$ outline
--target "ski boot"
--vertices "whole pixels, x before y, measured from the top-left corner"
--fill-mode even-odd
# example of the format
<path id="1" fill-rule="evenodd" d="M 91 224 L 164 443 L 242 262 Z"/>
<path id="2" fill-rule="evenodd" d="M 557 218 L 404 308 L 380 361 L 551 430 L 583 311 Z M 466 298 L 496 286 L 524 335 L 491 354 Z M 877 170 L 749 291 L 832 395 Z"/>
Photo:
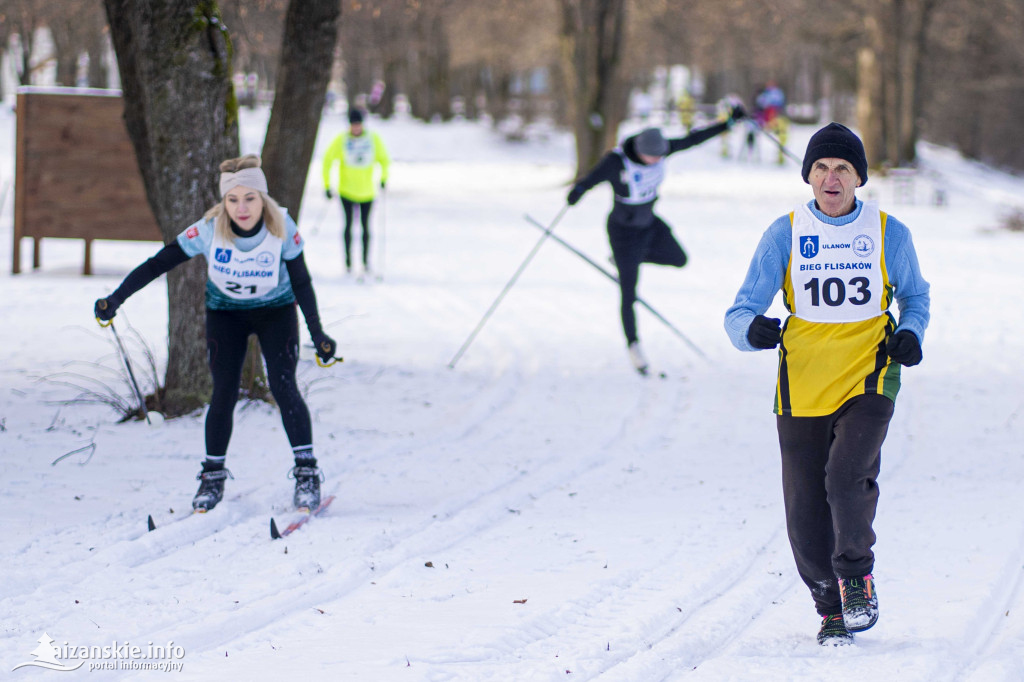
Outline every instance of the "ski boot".
<path id="1" fill-rule="evenodd" d="M 296 508 L 312 511 L 319 507 L 321 499 L 320 483 L 323 479 L 323 475 L 319 468 L 315 466 L 296 465 L 289 473 L 289 477 L 295 479 L 295 487 L 293 501 Z"/>
<path id="2" fill-rule="evenodd" d="M 646 358 L 642 350 L 638 341 L 634 341 L 628 344 L 628 353 L 631 361 L 635 369 L 642 375 L 647 375 L 649 366 Z"/>
<path id="3" fill-rule="evenodd" d="M 228 477 L 233 478 L 229 470 L 225 468 L 211 471 L 201 471 L 196 478 L 201 482 L 192 502 L 194 512 L 204 513 L 214 508 L 222 500 L 225 481 Z"/>

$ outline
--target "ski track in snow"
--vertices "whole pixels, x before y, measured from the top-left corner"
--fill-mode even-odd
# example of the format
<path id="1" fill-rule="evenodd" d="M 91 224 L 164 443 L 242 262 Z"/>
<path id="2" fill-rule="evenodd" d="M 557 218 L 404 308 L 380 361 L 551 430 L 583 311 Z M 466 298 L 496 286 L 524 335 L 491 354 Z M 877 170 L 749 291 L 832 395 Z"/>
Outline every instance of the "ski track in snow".
<path id="1" fill-rule="evenodd" d="M 1000 354 L 1020 351 L 1018 324 L 1002 322 L 991 290 L 1020 288 L 1020 243 L 1002 238 L 995 247 L 955 229 L 966 217 L 917 206 L 893 210 L 912 227 L 933 290 L 934 316 L 921 369 L 908 370 L 882 460 L 877 577 L 883 618 L 852 647 L 824 650 L 813 641 L 819 620 L 793 565 L 783 517 L 771 396 L 775 360 L 767 354 L 736 354 L 723 339 L 720 321 L 762 229 L 807 192 L 793 169 L 720 162 L 717 141 L 688 153 L 671 171 L 660 207 L 695 258 L 683 273 L 645 268 L 640 291 L 710 356 L 704 363 L 638 306 L 638 320 L 653 372 L 643 379 L 629 369 L 619 330 L 615 288 L 554 244 L 546 244 L 452 371 L 445 366 L 538 237 L 518 216 L 555 214 L 569 176 L 567 146 L 507 148 L 478 126 L 440 127 L 381 123 L 397 158 L 387 196 L 388 253 L 383 280 L 359 283 L 339 272 L 339 208 L 320 199 L 318 158 L 313 161 L 304 226 L 323 319 L 347 361 L 326 372 L 315 367 L 306 348 L 299 372 L 309 401 L 330 510 L 285 539 L 269 540 L 269 518 L 287 515 L 291 496 L 279 417 L 272 408 L 242 405 L 236 413 L 225 501 L 209 514 L 187 516 L 203 420 L 185 416 L 156 431 L 137 424 L 114 425 L 102 409 L 72 406 L 20 413 L 18 403 L 67 399 L 59 387 L 30 380 L 61 369 L 54 359 L 18 354 L 7 371 L 15 394 L 0 405 L 10 417 L 0 441 L 8 483 L 0 499 L 15 521 L 5 547 L 12 560 L 0 588 L 0 670 L 27 661 L 42 632 L 73 644 L 174 641 L 188 652 L 178 679 L 566 680 L 898 680 L 1012 681 L 1024 677 L 1024 524 L 1010 503 L 1020 431 L 1019 369 L 1000 365 Z M 9 278 L 12 300 L 73 298 L 63 325 L 114 284 L 149 249 L 126 245 L 116 265 L 104 264 L 104 244 L 81 296 L 63 296 L 75 264 Z M 608 199 L 598 188 L 565 217 L 558 233 L 602 263 L 608 249 L 602 227 Z M 975 200 L 988 176 L 931 150 L 928 182 L 945 183 L 955 212 L 958 191 Z M 154 284 L 126 305 L 147 338 L 160 344 L 162 284 Z M 988 263 L 963 295 L 980 317 L 967 321 L 943 274 L 961 266 L 954 256 Z M 115 362 L 103 338 L 63 328 L 78 360 Z M 737 172 L 757 174 L 762 195 L 735 207 L 723 186 Z M 990 382 L 980 387 L 959 351 L 966 342 L 987 343 Z M 24 338 L 49 338 L 55 323 L 19 307 Z M 98 448 L 90 461 L 47 463 L 90 437 Z M 41 495 L 56 501 L 37 519 L 16 509 Z M 93 671 L 89 680 L 152 679 L 142 672 Z M 454 158 L 446 155 L 482 145 L 501 161 Z M 44 679 L 53 673 L 22 667 L 17 679 Z M 1021 185 L 1001 177 L 997 188 L 1004 199 Z M 23 451 L 41 453 L 24 467 L 12 464 Z M 795 127 L 792 146 L 800 149 L 810 131 Z M 719 219 L 730 208 L 744 217 L 736 225 Z M 872 178 L 872 191 L 889 191 L 884 179 Z M 989 457 L 964 458 L 975 447 Z"/>
<path id="2" fill-rule="evenodd" d="M 997 652 L 999 644 L 1015 637 L 1019 643 L 1021 634 L 1019 625 L 1015 631 L 1008 620 L 1011 610 L 1024 601 L 1024 534 L 1020 535 L 1008 557 L 1003 571 L 997 580 L 990 608 L 978 614 L 976 621 L 977 627 L 969 629 L 974 633 L 969 640 L 970 659 L 949 679 L 958 680 L 979 680 L 992 679 L 994 671 L 986 669 Z"/>

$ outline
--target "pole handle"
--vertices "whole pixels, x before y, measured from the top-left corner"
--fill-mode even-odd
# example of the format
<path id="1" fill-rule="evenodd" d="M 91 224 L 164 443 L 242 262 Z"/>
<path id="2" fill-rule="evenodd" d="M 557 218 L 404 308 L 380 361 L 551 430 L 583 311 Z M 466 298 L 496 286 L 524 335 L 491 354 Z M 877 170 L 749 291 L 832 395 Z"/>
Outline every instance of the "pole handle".
<path id="1" fill-rule="evenodd" d="M 316 361 L 318 366 L 325 368 L 330 367 L 340 362 L 344 362 L 344 359 L 340 357 L 333 357 L 327 362 L 323 361 L 319 355 L 320 354 L 316 354 Z"/>
<path id="2" fill-rule="evenodd" d="M 101 310 L 106 310 L 109 306 L 109 302 L 104 298 L 102 298 L 97 301 L 96 306 Z M 109 327 L 112 323 L 113 318 L 105 321 L 97 316 L 96 318 L 97 322 L 100 326 L 104 328 Z"/>

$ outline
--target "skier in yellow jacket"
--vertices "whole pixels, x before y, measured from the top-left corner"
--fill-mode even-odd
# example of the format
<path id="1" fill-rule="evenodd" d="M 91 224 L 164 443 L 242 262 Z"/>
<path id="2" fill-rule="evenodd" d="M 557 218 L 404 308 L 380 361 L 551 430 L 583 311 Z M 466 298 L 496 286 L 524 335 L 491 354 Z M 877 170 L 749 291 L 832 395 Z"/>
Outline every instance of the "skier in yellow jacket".
<path id="1" fill-rule="evenodd" d="M 381 189 L 386 187 L 390 160 L 380 136 L 375 132 L 366 130 L 363 124 L 364 116 L 361 110 L 354 109 L 349 112 L 350 131 L 341 133 L 332 141 L 324 155 L 322 173 L 327 199 L 333 199 L 332 180 L 332 171 L 337 164 L 336 190 L 341 200 L 345 215 L 344 240 L 346 271 L 352 273 L 351 247 L 354 210 L 358 206 L 362 231 L 362 260 L 365 272 L 369 272 L 369 253 L 370 235 L 369 218 L 378 183 Z M 379 166 L 379 180 L 375 178 L 375 166 Z"/>

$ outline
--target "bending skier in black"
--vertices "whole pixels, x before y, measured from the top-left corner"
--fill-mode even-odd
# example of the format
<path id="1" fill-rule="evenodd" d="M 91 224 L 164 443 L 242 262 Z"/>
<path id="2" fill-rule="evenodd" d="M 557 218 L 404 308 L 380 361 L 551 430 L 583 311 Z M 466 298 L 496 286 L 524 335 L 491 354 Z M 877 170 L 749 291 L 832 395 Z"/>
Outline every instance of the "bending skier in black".
<path id="1" fill-rule="evenodd" d="M 589 173 L 573 185 L 567 200 L 569 205 L 575 205 L 589 189 L 605 181 L 611 183 L 614 194 L 614 204 L 607 220 L 607 229 L 614 262 L 618 269 L 621 299 L 621 319 L 631 361 L 639 373 L 646 374 L 648 363 L 639 343 L 634 310 L 640 263 L 646 263 L 682 267 L 687 263 L 687 255 L 672 233 L 668 224 L 653 212 L 658 189 L 665 176 L 665 158 L 672 154 L 700 144 L 728 130 L 734 122 L 747 116 L 741 105 L 731 110 L 727 121 L 698 130 L 685 137 L 666 139 L 658 128 L 649 128 L 624 140 L 621 146 L 607 153 Z"/>

